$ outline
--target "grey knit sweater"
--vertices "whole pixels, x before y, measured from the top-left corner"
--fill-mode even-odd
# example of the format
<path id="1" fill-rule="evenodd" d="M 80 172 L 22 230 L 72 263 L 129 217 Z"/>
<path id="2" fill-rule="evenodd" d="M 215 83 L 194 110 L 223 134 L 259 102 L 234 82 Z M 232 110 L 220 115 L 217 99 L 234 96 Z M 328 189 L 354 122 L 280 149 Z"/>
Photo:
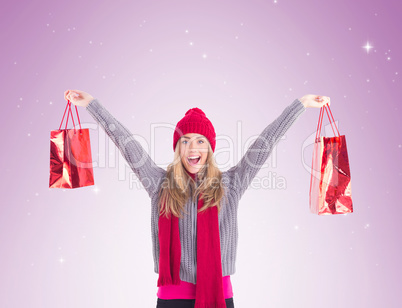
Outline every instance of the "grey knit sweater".
<path id="1" fill-rule="evenodd" d="M 222 173 L 222 179 L 225 189 L 225 196 L 222 200 L 219 216 L 219 224 L 222 268 L 223 276 L 232 275 L 236 270 L 235 266 L 238 241 L 238 224 L 237 215 L 239 201 L 249 185 L 271 153 L 274 147 L 295 121 L 306 109 L 297 98 L 270 124 L 266 127 L 237 164 L 228 170 Z M 95 99 L 90 102 L 86 108 L 91 115 L 102 127 L 117 147 L 150 196 L 152 209 L 151 214 L 152 243 L 155 274 L 159 272 L 158 205 L 158 192 L 167 171 L 157 165 L 140 144 L 133 136 L 131 132 L 116 119 Z M 181 246 L 181 253 L 180 276 L 181 280 L 196 284 L 196 243 L 197 204 L 191 202 L 191 197 L 186 205 L 186 214 L 183 219 L 179 219 L 179 226 Z"/>

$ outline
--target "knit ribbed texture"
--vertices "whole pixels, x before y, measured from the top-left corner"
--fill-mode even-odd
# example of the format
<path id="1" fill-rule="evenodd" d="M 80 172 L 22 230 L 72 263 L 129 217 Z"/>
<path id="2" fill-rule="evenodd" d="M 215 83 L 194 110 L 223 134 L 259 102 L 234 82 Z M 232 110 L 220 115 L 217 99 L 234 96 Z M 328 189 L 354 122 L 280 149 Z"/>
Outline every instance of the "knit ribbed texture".
<path id="1" fill-rule="evenodd" d="M 173 151 L 175 151 L 176 145 L 180 138 L 188 133 L 197 133 L 202 135 L 207 138 L 211 146 L 213 152 L 215 151 L 216 139 L 216 135 L 215 130 L 210 120 L 206 116 L 204 112 L 199 108 L 195 107 L 190 109 L 186 112 L 184 117 L 177 123 L 173 136 Z"/>
<path id="2" fill-rule="evenodd" d="M 222 260 L 222 276 L 233 275 L 236 270 L 235 266 L 237 253 L 238 237 L 238 227 L 237 214 L 239 201 L 251 182 L 268 158 L 276 144 L 297 119 L 306 109 L 297 98 L 271 123 L 265 128 L 259 136 L 251 145 L 240 161 L 230 169 L 222 173 L 222 178 L 226 192 L 222 202 L 221 211 L 218 216 L 219 220 L 220 239 Z M 158 273 L 159 269 L 158 210 L 158 192 L 161 184 L 166 174 L 166 170 L 156 165 L 139 142 L 135 140 L 131 132 L 116 119 L 100 104 L 98 100 L 94 98 L 86 108 L 91 115 L 102 127 L 118 148 L 135 174 L 139 179 L 151 198 L 151 217 L 152 243 L 154 263 L 154 272 Z M 183 219 L 179 219 L 179 225 L 181 249 L 180 280 L 196 284 L 196 240 L 197 203 L 192 203 L 190 198 L 186 205 L 187 214 Z"/>

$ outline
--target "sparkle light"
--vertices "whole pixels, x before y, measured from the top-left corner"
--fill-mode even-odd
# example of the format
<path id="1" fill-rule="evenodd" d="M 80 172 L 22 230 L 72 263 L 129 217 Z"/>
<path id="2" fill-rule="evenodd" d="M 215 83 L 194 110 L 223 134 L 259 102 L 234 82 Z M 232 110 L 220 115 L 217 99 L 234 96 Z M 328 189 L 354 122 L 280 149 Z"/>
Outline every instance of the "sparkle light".
<path id="1" fill-rule="evenodd" d="M 372 46 L 371 46 L 369 42 L 367 42 L 365 46 L 362 47 L 365 48 L 367 52 L 368 53 L 370 52 L 368 51 L 372 48 L 374 47 Z"/>

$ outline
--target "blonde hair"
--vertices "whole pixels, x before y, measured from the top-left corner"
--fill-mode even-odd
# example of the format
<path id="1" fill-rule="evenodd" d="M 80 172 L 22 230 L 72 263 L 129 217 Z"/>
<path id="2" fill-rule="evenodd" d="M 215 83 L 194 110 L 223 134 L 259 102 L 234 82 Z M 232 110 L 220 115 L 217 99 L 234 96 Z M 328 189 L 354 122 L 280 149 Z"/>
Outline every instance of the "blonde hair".
<path id="1" fill-rule="evenodd" d="M 169 218 L 171 214 L 182 219 L 182 213 L 185 212 L 185 207 L 187 200 L 192 196 L 193 203 L 201 193 L 204 201 L 204 206 L 198 212 L 202 212 L 211 207 L 217 206 L 219 214 L 221 207 L 221 200 L 225 195 L 222 180 L 222 173 L 218 168 L 214 158 L 212 149 L 208 141 L 208 153 L 206 162 L 197 174 L 198 180 L 200 184 L 196 188 L 196 184 L 192 177 L 187 173 L 180 157 L 180 142 L 178 142 L 175 149 L 174 156 L 174 161 L 168 165 L 166 176 L 159 191 L 159 216 L 164 215 Z M 194 193 L 190 196 L 190 191 Z"/>

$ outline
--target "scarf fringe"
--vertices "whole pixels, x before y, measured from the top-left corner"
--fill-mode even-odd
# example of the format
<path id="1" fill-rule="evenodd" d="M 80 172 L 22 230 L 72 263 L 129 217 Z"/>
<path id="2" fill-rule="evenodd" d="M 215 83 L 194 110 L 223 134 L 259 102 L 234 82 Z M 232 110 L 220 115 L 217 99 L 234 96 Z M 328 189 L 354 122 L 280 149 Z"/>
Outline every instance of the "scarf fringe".
<path id="1" fill-rule="evenodd" d="M 171 277 L 159 277 L 157 285 L 157 287 L 168 285 L 179 285 L 181 284 L 181 280 L 179 278 L 175 278 L 174 277 L 173 282 Z"/>
<path id="2" fill-rule="evenodd" d="M 213 302 L 214 303 L 198 302 L 196 301 L 194 308 L 226 308 L 226 302 L 221 303 Z"/>

